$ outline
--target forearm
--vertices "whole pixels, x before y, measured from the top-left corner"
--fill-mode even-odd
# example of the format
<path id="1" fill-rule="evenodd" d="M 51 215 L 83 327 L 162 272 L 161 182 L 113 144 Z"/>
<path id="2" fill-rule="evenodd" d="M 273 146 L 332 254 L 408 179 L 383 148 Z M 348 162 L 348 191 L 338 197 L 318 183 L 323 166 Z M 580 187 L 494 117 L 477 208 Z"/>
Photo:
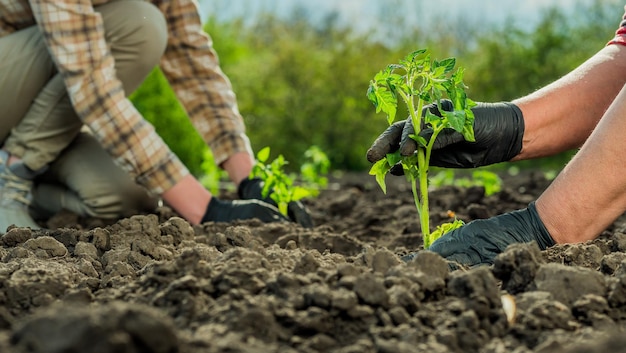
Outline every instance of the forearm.
<path id="1" fill-rule="evenodd" d="M 203 217 L 207 209 L 207 206 L 212 197 L 209 191 L 204 188 L 194 176 L 188 174 L 171 188 L 162 194 L 164 202 L 170 206 L 192 225 L 201 223 Z"/>
<path id="2" fill-rule="evenodd" d="M 580 66 L 565 76 L 549 85 L 527 96 L 513 101 L 523 112 L 525 127 L 522 150 L 513 160 L 529 159 L 551 155 L 581 146 L 588 137 L 608 107 L 626 82 L 626 47 L 621 45 L 608 45 Z"/>
<path id="3" fill-rule="evenodd" d="M 221 167 L 227 172 L 231 181 L 238 185 L 242 182 L 241 181 L 249 177 L 255 162 L 254 158 L 248 153 L 244 152 L 239 152 L 232 155 L 229 159 L 222 163 Z"/>
<path id="4" fill-rule="evenodd" d="M 540 216 L 549 232 L 557 243 L 583 242 L 595 238 L 626 210 L 626 179 L 624 175 L 626 156 L 623 152 L 624 144 L 623 133 L 626 129 L 626 85 L 604 115 L 593 132 L 576 155 L 537 201 L 537 208 Z"/>

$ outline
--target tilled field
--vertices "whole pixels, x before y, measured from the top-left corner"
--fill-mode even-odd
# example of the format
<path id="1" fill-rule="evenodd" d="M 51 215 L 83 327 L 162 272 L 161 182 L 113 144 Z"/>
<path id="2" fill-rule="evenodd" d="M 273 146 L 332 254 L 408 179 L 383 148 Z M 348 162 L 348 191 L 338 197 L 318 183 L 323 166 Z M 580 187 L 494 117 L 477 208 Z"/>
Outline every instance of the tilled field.
<path id="1" fill-rule="evenodd" d="M 32 231 L 16 227 L 0 238 L 0 352 L 325 352 L 348 353 L 389 352 L 626 352 L 626 261 L 626 221 L 618 220 L 599 239 L 585 244 L 557 246 L 542 252 L 533 244 L 515 245 L 499 256 L 494 266 L 450 271 L 445 260 L 431 252 L 421 252 L 413 262 L 403 263 L 399 256 L 420 248 L 419 225 L 410 190 L 402 178 L 388 178 L 388 195 L 383 195 L 371 176 L 349 175 L 335 180 L 319 198 L 307 202 L 317 227 L 308 230 L 293 224 L 263 224 L 253 221 L 192 227 L 165 207 L 152 215 L 139 215 L 109 224 L 61 213 L 48 222 L 49 230 Z M 444 187 L 431 192 L 432 221 L 435 225 L 449 219 L 450 211 L 467 221 L 526 207 L 549 183 L 539 174 L 530 173 L 505 180 L 502 192 L 486 197 L 482 188 Z"/>

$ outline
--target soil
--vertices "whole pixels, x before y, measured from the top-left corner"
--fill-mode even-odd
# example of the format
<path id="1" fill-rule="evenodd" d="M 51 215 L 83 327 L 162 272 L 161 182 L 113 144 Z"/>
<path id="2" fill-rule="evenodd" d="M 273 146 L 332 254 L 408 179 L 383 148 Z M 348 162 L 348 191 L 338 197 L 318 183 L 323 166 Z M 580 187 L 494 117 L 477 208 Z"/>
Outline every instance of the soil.
<path id="1" fill-rule="evenodd" d="M 419 249 L 422 241 L 411 193 L 403 178 L 388 178 L 388 193 L 384 196 L 370 175 L 345 175 L 332 180 L 329 187 L 317 199 L 305 201 L 317 226 L 309 230 L 294 224 L 263 224 L 257 221 L 191 226 L 166 207 L 151 215 L 139 215 L 109 223 L 62 213 L 48 221 L 49 230 L 10 229 L 0 241 L 0 352 L 325 352 L 348 353 L 389 352 L 569 352 L 626 352 L 626 220 L 620 218 L 597 239 L 584 244 L 557 246 L 541 252 L 535 244 L 516 244 L 499 256 L 494 266 L 452 270 L 441 256 L 424 250 L 412 262 L 404 263 L 399 256 Z M 483 188 L 444 187 L 431 191 L 432 222 L 436 225 L 455 216 L 468 221 L 522 208 L 539 195 L 549 182 L 539 173 L 528 173 L 503 180 L 503 191 L 486 197 Z"/>

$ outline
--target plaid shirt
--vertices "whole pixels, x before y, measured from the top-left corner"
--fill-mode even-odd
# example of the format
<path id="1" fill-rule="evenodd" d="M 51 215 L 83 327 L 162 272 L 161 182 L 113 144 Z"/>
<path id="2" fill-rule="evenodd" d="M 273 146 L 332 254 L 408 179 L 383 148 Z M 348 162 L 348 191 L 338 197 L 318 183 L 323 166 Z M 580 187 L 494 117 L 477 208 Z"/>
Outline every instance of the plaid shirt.
<path id="1" fill-rule="evenodd" d="M 74 107 L 80 118 L 102 145 L 122 168 L 136 177 L 137 181 L 158 195 L 170 188 L 189 172 L 155 132 L 153 126 L 144 119 L 125 96 L 122 84 L 114 75 L 114 59 L 107 47 L 101 15 L 93 9 L 109 0 L 0 0 L 0 37 L 33 25 L 38 25 L 44 35 L 45 41 L 59 71 L 63 76 Z M 230 83 L 221 70 L 209 36 L 204 33 L 195 0 L 152 0 L 167 19 L 169 35 L 167 49 L 161 61 L 161 68 L 198 131 L 213 151 L 216 163 L 220 164 L 235 152 L 251 152 L 245 130 Z"/>

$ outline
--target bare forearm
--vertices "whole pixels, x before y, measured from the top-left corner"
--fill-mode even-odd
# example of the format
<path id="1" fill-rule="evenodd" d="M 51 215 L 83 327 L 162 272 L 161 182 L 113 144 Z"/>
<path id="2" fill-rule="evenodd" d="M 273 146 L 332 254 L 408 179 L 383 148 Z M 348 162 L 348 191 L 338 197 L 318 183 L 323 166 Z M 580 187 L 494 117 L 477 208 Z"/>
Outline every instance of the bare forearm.
<path id="1" fill-rule="evenodd" d="M 626 128 L 626 85 L 604 115 L 593 132 L 573 159 L 564 169 L 550 186 L 541 196 L 536 203 L 539 214 L 553 238 L 558 243 L 582 242 L 594 238 L 626 210 L 626 180 L 624 176 L 626 157 L 623 152 L 623 132 Z"/>
<path id="2" fill-rule="evenodd" d="M 249 154 L 244 152 L 240 152 L 233 155 L 222 164 L 222 168 L 227 172 L 231 181 L 238 185 L 241 181 L 249 176 L 251 172 L 255 162 L 253 157 Z"/>
<path id="3" fill-rule="evenodd" d="M 162 194 L 163 200 L 189 222 L 194 225 L 200 223 L 207 210 L 207 206 L 212 198 L 211 194 L 196 178 L 191 175 L 187 175 L 171 188 Z M 222 165 L 229 175 L 232 181 L 238 184 L 250 174 L 254 161 L 252 157 L 247 153 L 237 153 L 232 156 Z"/>
<path id="4" fill-rule="evenodd" d="M 524 114 L 525 129 L 522 150 L 513 160 L 529 159 L 551 155 L 581 146 L 588 137 L 604 113 L 626 82 L 626 47 L 619 45 L 611 45 L 604 48 L 576 69 L 553 83 L 529 95 L 514 101 L 520 108 Z"/>
<path id="5" fill-rule="evenodd" d="M 164 201 L 190 223 L 194 225 L 200 223 L 207 209 L 207 207 L 212 196 L 209 191 L 204 188 L 195 177 L 189 174 L 182 179 L 170 189 L 163 193 L 162 196 Z"/>

